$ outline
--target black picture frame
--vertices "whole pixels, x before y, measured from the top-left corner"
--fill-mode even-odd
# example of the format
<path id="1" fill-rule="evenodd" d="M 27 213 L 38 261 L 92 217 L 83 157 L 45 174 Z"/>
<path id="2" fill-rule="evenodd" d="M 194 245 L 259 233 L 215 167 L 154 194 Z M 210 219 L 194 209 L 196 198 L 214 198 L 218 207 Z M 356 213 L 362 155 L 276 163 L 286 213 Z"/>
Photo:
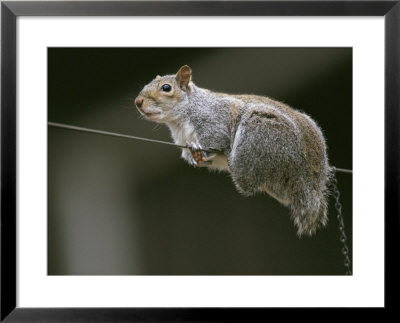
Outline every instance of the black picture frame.
<path id="1" fill-rule="evenodd" d="M 400 0 L 392 1 L 379 1 L 120 1 L 61 2 L 53 1 L 40 2 L 2 1 L 1 6 L 1 315 L 0 320 L 6 322 L 86 322 L 181 321 L 253 321 L 257 318 L 269 315 L 271 311 L 280 312 L 290 309 L 242 308 L 84 308 L 21 308 L 16 307 L 16 165 L 16 39 L 17 35 L 16 20 L 18 16 L 384 16 L 385 20 L 385 308 L 385 312 L 396 308 L 394 297 L 398 284 L 398 271 L 399 221 L 399 148 L 400 68 Z M 382 309 L 376 309 L 373 313 L 368 310 L 368 316 L 375 314 L 382 315 Z M 334 310 L 329 309 L 330 317 Z"/>

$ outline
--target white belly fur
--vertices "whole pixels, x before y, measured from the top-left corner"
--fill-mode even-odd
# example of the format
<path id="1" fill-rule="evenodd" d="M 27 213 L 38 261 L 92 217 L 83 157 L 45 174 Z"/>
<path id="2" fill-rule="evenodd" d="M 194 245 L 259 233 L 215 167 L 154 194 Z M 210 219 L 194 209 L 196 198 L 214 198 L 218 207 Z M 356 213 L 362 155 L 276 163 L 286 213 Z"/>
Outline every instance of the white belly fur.
<path id="1" fill-rule="evenodd" d="M 174 142 L 179 145 L 186 145 L 196 141 L 197 144 L 197 137 L 195 133 L 194 127 L 187 121 L 183 121 L 185 122 L 182 122 L 178 125 L 173 124 L 169 124 L 169 126 Z"/>

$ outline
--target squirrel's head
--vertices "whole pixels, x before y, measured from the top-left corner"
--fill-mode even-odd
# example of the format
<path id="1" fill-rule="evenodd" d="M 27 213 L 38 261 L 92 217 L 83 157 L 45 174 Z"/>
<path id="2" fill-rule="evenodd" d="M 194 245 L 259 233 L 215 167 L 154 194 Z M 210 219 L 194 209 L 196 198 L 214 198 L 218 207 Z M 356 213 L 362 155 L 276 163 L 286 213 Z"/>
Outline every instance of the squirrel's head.
<path id="1" fill-rule="evenodd" d="M 171 121 L 173 108 L 180 102 L 183 101 L 191 89 L 190 86 L 192 72 L 190 67 L 184 64 L 175 75 L 158 76 L 144 87 L 135 100 L 136 106 L 141 114 L 151 121 L 162 122 L 166 122 Z"/>

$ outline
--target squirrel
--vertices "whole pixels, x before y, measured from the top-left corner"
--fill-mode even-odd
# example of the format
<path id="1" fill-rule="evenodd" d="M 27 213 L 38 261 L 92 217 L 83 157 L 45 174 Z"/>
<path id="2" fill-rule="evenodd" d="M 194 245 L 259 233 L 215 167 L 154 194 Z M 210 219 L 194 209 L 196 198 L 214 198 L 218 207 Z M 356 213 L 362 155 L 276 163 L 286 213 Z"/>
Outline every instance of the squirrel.
<path id="1" fill-rule="evenodd" d="M 192 69 L 184 64 L 175 75 L 158 76 L 143 88 L 135 100 L 135 104 L 140 113 L 148 120 L 159 123 L 165 123 L 169 128 L 175 144 L 190 147 L 182 149 L 182 158 L 195 167 L 205 167 L 216 170 L 229 172 L 235 186 L 242 195 L 251 196 L 263 191 L 290 209 L 292 219 L 297 229 L 298 236 L 314 234 L 318 228 L 323 227 L 327 224 L 328 186 L 333 174 L 333 168 L 329 166 L 325 139 L 318 125 L 306 114 L 294 109 L 283 103 L 267 97 L 255 95 L 234 95 L 215 92 L 196 86 L 192 81 Z M 216 151 L 211 154 L 205 151 Z"/>

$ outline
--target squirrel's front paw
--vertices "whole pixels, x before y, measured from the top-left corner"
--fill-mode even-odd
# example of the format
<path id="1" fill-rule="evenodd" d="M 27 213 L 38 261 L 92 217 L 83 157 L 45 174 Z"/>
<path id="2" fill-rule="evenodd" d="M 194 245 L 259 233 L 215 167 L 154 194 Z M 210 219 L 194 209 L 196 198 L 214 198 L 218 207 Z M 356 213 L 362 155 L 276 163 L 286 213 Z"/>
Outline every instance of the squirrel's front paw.
<path id="1" fill-rule="evenodd" d="M 216 156 L 214 155 L 209 155 L 205 152 L 201 149 L 203 149 L 200 144 L 195 143 L 191 143 L 187 146 L 189 146 L 189 150 L 191 153 L 191 159 L 190 161 L 193 166 L 201 167 L 206 166 L 208 166 L 212 164 L 212 159 Z"/>

